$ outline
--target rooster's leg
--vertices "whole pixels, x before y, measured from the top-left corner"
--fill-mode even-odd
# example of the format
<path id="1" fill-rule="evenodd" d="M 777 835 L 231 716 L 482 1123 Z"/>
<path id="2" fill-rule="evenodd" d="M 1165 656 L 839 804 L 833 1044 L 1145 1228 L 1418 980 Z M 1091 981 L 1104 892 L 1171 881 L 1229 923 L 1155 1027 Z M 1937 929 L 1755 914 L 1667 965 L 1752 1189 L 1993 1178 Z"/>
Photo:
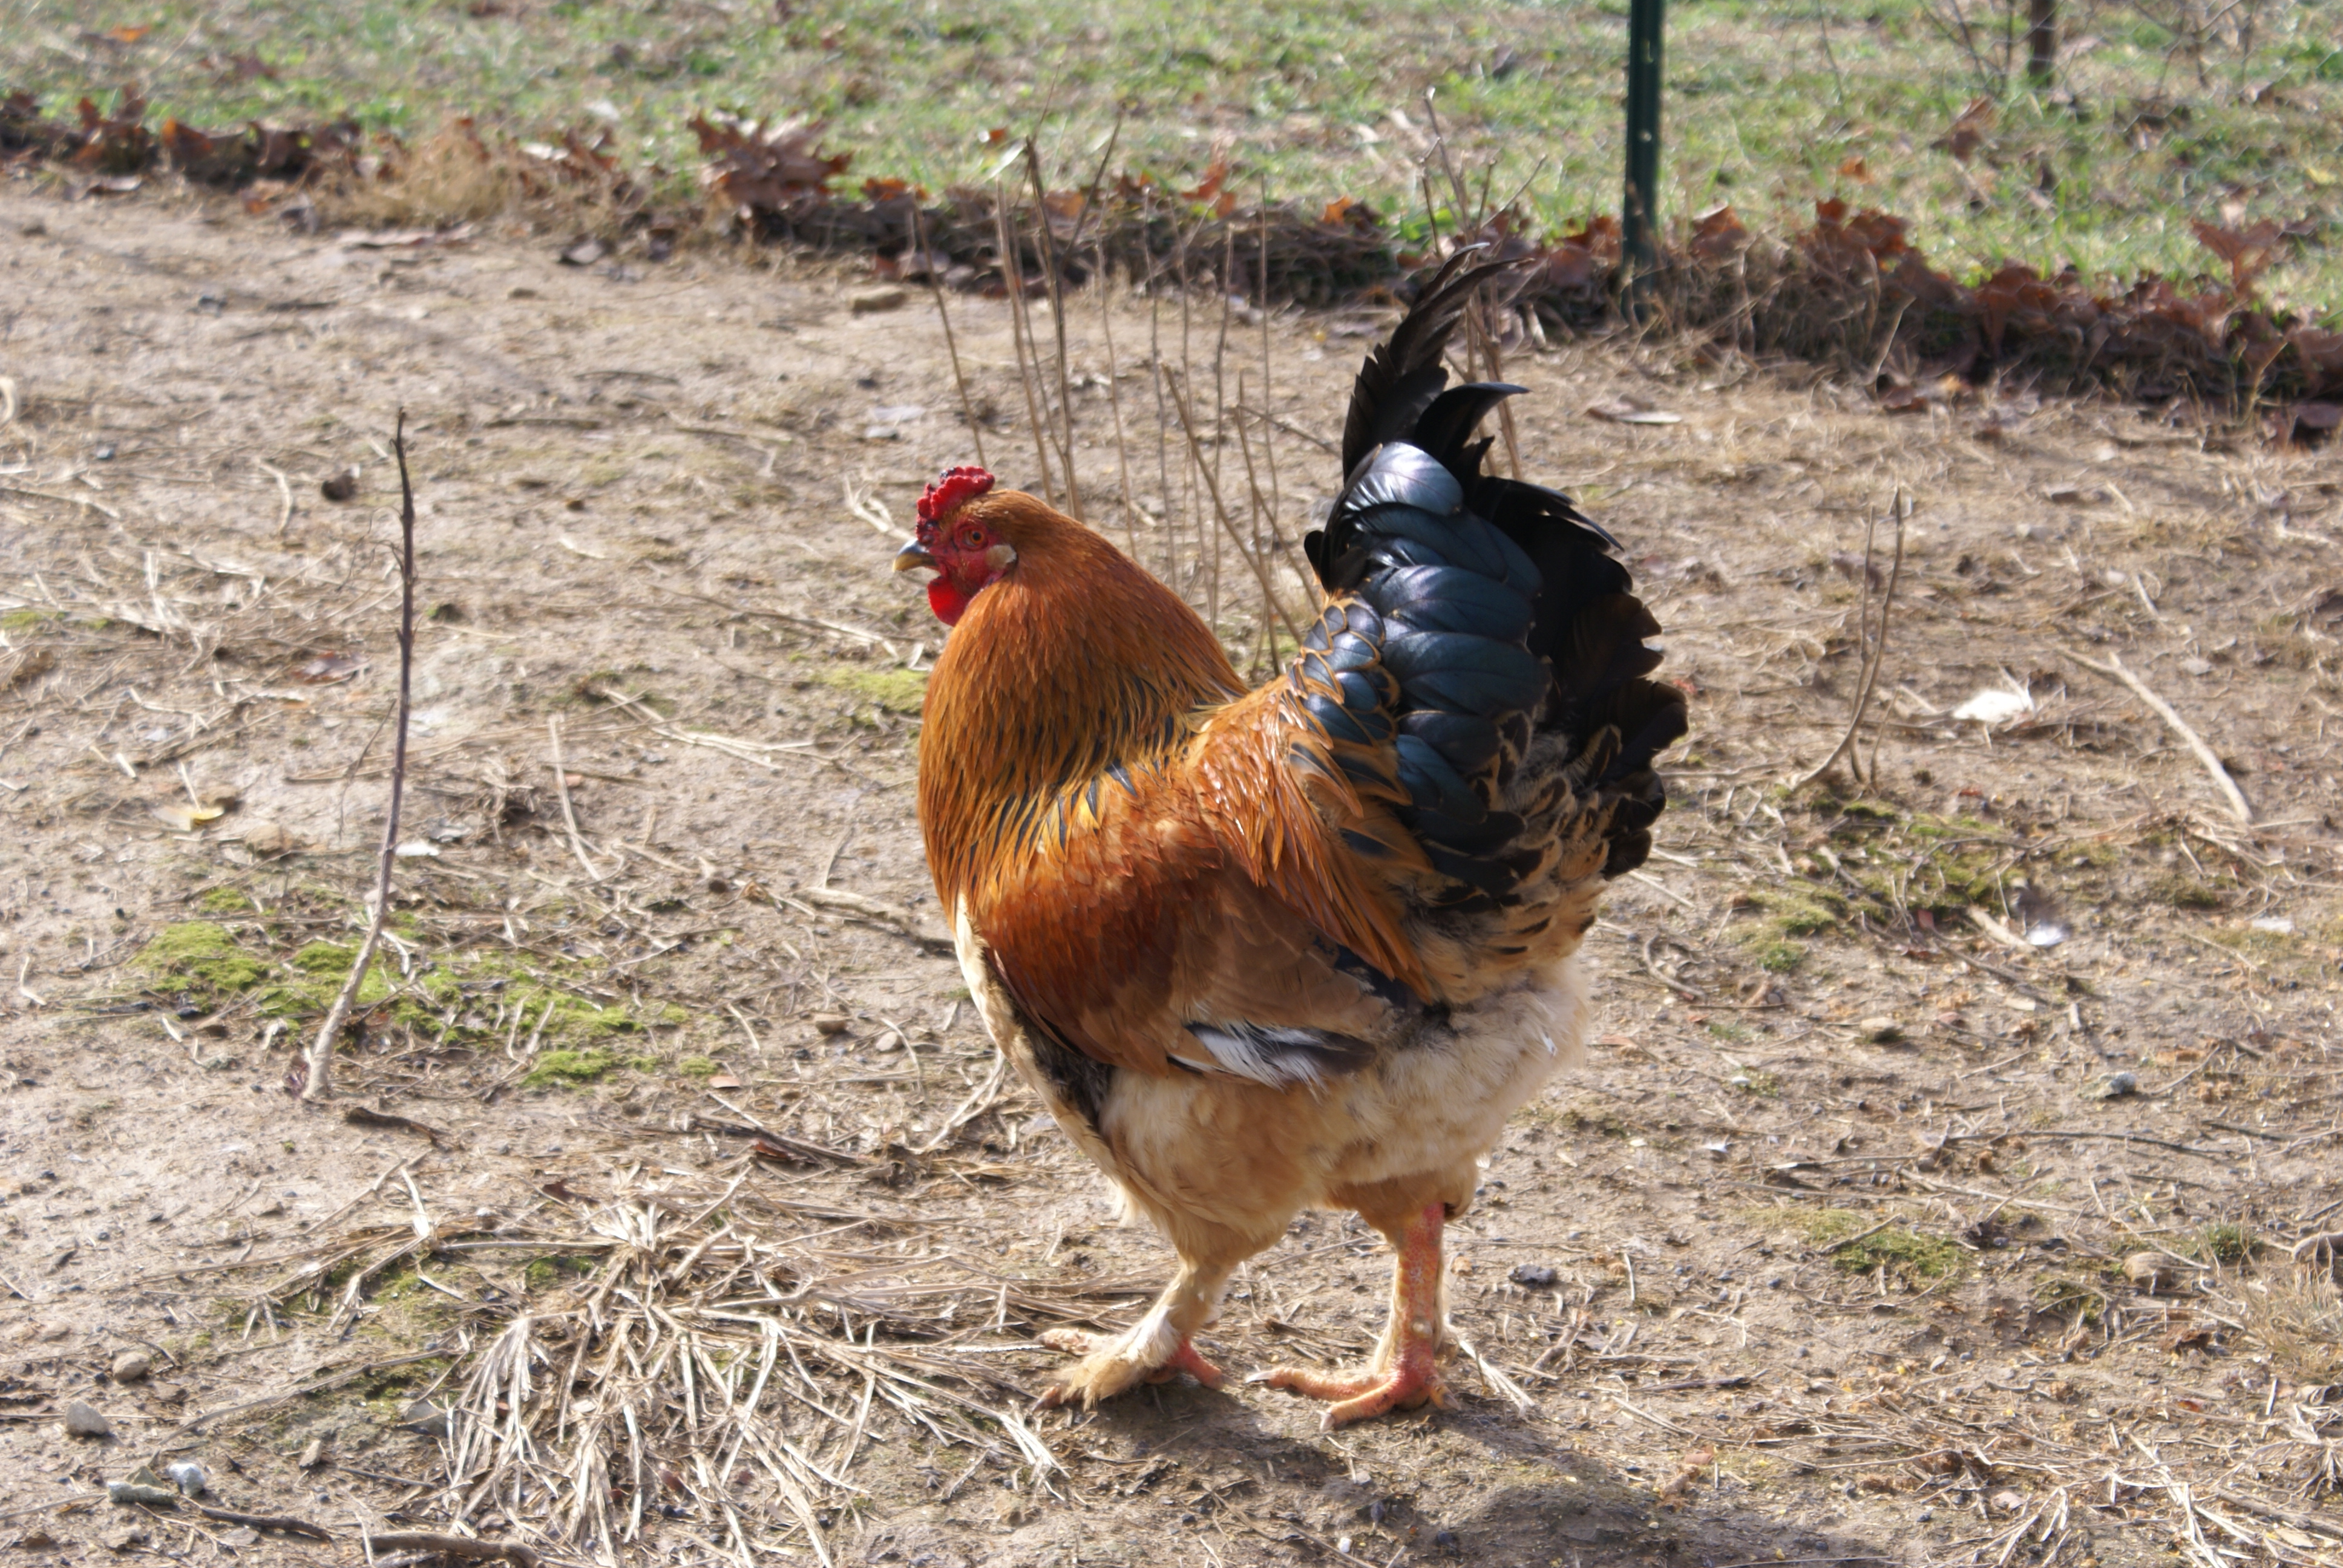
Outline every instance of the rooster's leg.
<path id="1" fill-rule="evenodd" d="M 1233 1263 L 1202 1262 L 1183 1257 L 1172 1281 L 1143 1319 L 1120 1334 L 1094 1334 L 1071 1330 L 1051 1330 L 1041 1336 L 1043 1344 L 1081 1353 L 1081 1359 L 1063 1370 L 1044 1388 L 1039 1402 L 1047 1407 L 1079 1402 L 1088 1408 L 1141 1382 L 1161 1382 L 1183 1371 L 1210 1389 L 1220 1386 L 1222 1373 L 1194 1349 L 1190 1337 L 1212 1320 Z"/>
<path id="2" fill-rule="evenodd" d="M 1443 1332 L 1441 1238 L 1446 1210 L 1436 1201 L 1412 1215 L 1393 1238 L 1398 1252 L 1390 1319 L 1374 1357 L 1363 1373 L 1331 1374 L 1295 1368 L 1276 1369 L 1257 1379 L 1313 1398 L 1337 1402 L 1322 1414 L 1322 1424 L 1327 1431 L 1396 1409 L 1446 1402 L 1435 1362 Z"/>

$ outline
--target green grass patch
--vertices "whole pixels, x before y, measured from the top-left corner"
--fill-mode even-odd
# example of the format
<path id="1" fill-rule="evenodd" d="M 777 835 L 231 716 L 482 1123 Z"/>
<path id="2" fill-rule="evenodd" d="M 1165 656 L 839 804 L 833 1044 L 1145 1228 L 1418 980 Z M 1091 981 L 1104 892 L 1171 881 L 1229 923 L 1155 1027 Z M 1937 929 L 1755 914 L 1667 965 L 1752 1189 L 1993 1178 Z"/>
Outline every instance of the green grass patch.
<path id="1" fill-rule="evenodd" d="M 59 115 L 81 94 L 135 79 L 164 111 L 202 126 L 343 114 L 414 139 L 461 115 L 532 136 L 576 125 L 611 129 L 631 169 L 653 169 L 661 198 L 695 203 L 693 115 L 715 108 L 827 121 L 825 145 L 856 156 L 850 177 L 898 176 L 934 189 L 989 183 L 991 127 L 1039 136 L 1058 184 L 1077 186 L 1120 116 L 1116 163 L 1184 186 L 1226 146 L 1243 195 L 1361 199 L 1420 228 L 1416 166 L 1429 90 L 1459 167 L 1498 164 L 1492 186 L 1545 223 L 1618 207 L 1625 5 L 1417 0 L 1271 0 L 1246 5 L 1105 0 L 1074 9 L 1043 0 L 826 0 L 818 6 L 618 5 L 598 0 L 489 6 L 443 0 L 356 0 L 332 6 L 194 0 L 17 0 L 0 35 L 0 83 L 42 93 Z M 1908 216 L 1917 241 L 1956 273 L 1979 273 L 2006 257 L 2053 275 L 2070 263 L 2091 278 L 2213 271 L 2189 220 L 2312 224 L 2268 281 L 2276 292 L 2330 307 L 2343 300 L 2343 248 L 2333 245 L 2343 79 L 2332 2 L 2263 8 L 2243 56 L 2215 36 L 2200 66 L 2177 65 L 2190 41 L 2143 14 L 2075 15 L 2097 46 L 2061 64 L 2057 95 L 1999 77 L 1941 32 L 1930 0 L 1888 0 L 1825 13 L 1782 0 L 1688 0 L 1668 15 L 1662 216 L 1672 223 L 1730 201 L 1754 226 L 1781 232 L 1808 222 L 1815 200 L 1835 196 Z M 1981 95 L 1996 111 L 1965 162 L 1942 144 L 1956 117 Z"/>
<path id="2" fill-rule="evenodd" d="M 196 901 L 196 908 L 204 913 L 217 915 L 233 916 L 256 912 L 258 907 L 249 895 L 236 888 L 223 886 L 207 890 Z"/>
<path id="3" fill-rule="evenodd" d="M 2191 1251 L 2195 1257 L 2204 1261 L 2226 1264 L 2241 1262 L 2250 1256 L 2257 1243 L 2257 1237 L 2247 1227 L 2232 1222 L 2213 1222 L 2201 1227 Z"/>

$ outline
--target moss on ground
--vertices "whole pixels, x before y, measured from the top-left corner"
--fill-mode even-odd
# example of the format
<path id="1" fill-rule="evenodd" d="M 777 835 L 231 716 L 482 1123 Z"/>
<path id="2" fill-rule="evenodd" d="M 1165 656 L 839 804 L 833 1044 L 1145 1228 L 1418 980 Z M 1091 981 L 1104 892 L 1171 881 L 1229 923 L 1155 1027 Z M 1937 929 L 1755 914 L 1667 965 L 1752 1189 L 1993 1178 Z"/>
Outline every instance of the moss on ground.
<path id="1" fill-rule="evenodd" d="M 1967 1271 L 1969 1254 L 1953 1240 L 1914 1229 L 1899 1218 L 1876 1230 L 1879 1220 L 1867 1212 L 1841 1209 L 1801 1210 L 1757 1210 L 1763 1222 L 1789 1227 L 1818 1249 L 1827 1250 L 1834 1267 L 1848 1274 L 1869 1275 L 1885 1269 L 1888 1276 L 1908 1288 L 1922 1287 Z"/>
<path id="2" fill-rule="evenodd" d="M 216 1002 L 250 990 L 268 978 L 271 966 L 264 960 L 244 950 L 226 929 L 214 921 L 194 920 L 167 926 L 139 952 L 135 963 L 162 989 L 186 994 L 202 1001 Z"/>
<path id="3" fill-rule="evenodd" d="M 539 1294 L 591 1273 L 597 1263 L 595 1257 L 583 1255 L 554 1255 L 533 1259 L 523 1270 L 523 1284 L 531 1294 Z"/>
<path id="4" fill-rule="evenodd" d="M 619 1064 L 617 1057 L 601 1050 L 553 1050 L 540 1052 L 531 1071 L 522 1080 L 525 1087 L 580 1086 L 597 1081 Z"/>
<path id="5" fill-rule="evenodd" d="M 2147 898 L 2178 910 L 2208 910 L 2221 909 L 2225 900 L 2221 890 L 2212 883 L 2186 874 L 2173 874 L 2157 878 L 2149 882 L 2145 890 Z"/>
<path id="6" fill-rule="evenodd" d="M 386 1010 L 389 1026 L 412 1030 L 443 1044 L 479 1048 L 511 1035 L 584 1048 L 689 1022 L 689 1014 L 673 1003 L 605 1004 L 568 988 L 554 961 L 488 951 L 447 951 L 417 964 L 411 976 L 402 980 L 393 953 L 379 951 L 359 986 L 354 1002 L 362 1010 Z M 196 920 L 165 928 L 134 960 L 156 990 L 211 1004 L 252 992 L 262 1015 L 295 1022 L 324 1016 L 346 980 L 357 952 L 354 944 L 316 940 L 278 959 L 244 943 L 217 921 Z M 206 901 L 223 892 L 243 899 L 232 890 L 214 889 Z"/>
<path id="7" fill-rule="evenodd" d="M 872 702 L 886 711 L 916 717 L 922 711 L 928 679 L 926 673 L 900 668 L 876 669 L 840 665 L 821 671 L 817 678 L 825 685 Z"/>

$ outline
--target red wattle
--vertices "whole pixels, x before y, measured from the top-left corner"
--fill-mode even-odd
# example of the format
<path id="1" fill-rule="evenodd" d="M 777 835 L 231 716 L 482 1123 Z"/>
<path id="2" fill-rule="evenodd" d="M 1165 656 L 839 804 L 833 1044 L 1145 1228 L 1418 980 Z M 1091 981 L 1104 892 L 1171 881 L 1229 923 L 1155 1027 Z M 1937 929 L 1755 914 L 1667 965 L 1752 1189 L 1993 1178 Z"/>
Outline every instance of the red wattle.
<path id="1" fill-rule="evenodd" d="M 931 610 L 940 620 L 948 626 L 955 625 L 968 606 L 968 599 L 951 583 L 948 578 L 939 575 L 927 584 L 927 595 Z"/>

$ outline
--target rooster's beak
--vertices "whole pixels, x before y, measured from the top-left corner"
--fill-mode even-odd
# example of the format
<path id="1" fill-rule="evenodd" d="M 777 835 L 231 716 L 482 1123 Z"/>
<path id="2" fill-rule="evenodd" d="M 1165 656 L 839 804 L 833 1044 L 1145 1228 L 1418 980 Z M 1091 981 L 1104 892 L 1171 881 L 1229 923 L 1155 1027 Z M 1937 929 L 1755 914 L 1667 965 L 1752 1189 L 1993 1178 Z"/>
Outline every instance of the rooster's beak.
<path id="1" fill-rule="evenodd" d="M 913 539 L 903 546 L 893 557 L 893 570 L 900 571 L 916 568 L 940 569 L 934 557 Z"/>

